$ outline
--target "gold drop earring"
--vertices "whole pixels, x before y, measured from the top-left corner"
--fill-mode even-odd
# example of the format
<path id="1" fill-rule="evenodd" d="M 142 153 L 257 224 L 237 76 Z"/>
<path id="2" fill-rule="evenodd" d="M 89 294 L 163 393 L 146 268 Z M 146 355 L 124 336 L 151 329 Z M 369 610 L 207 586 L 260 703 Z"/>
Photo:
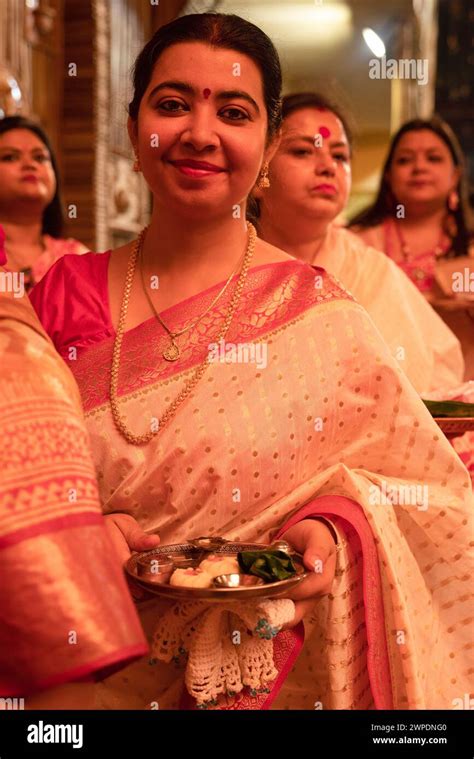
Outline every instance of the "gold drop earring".
<path id="1" fill-rule="evenodd" d="M 448 197 L 448 207 L 451 212 L 455 212 L 458 208 L 459 204 L 459 196 L 456 190 L 452 190 L 449 194 Z"/>
<path id="2" fill-rule="evenodd" d="M 139 159 L 138 154 L 135 154 L 135 160 L 133 166 L 133 171 L 138 173 L 139 172 L 141 171 L 141 168 Z"/>
<path id="3" fill-rule="evenodd" d="M 269 164 L 267 161 L 263 166 L 260 173 L 259 178 L 257 182 L 257 186 L 261 189 L 264 189 L 270 187 L 270 182 L 268 174 L 269 172 Z"/>

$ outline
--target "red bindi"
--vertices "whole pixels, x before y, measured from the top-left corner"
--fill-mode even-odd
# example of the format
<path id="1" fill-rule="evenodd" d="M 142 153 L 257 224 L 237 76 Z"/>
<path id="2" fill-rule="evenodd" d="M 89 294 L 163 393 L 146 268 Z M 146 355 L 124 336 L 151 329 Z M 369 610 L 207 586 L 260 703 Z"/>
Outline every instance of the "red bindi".
<path id="1" fill-rule="evenodd" d="M 208 99 L 211 93 L 211 92 L 209 88 L 205 88 L 203 91 L 203 95 L 205 99 Z"/>
<path id="2" fill-rule="evenodd" d="M 330 137 L 331 132 L 330 131 L 326 126 L 320 126 L 319 131 L 320 135 L 324 138 L 326 138 Z"/>

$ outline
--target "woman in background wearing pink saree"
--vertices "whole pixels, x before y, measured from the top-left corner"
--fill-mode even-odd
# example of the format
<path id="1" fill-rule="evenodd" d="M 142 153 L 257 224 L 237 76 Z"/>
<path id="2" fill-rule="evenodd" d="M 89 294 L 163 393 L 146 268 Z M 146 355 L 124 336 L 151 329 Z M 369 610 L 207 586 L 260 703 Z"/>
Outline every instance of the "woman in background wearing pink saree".
<path id="1" fill-rule="evenodd" d="M 0 289 L 0 524 L 0 699 L 23 698 L 27 709 L 65 709 L 94 708 L 94 681 L 106 676 L 146 653 L 146 642 L 112 547 L 100 509 L 96 481 L 76 383 L 42 328 L 26 296 L 21 297 Z M 0 226 L 0 282 L 4 273 L 3 234 Z M 149 537 L 141 535 L 141 544 L 144 548 Z"/>
<path id="2" fill-rule="evenodd" d="M 293 594 L 296 615 L 275 639 L 278 675 L 269 692 L 230 703 L 231 708 L 313 709 L 452 708 L 454 698 L 467 691 L 468 558 L 469 518 L 472 496 L 468 475 L 393 359 L 366 313 L 324 270 L 313 268 L 257 238 L 245 221 L 247 196 L 255 184 L 265 185 L 280 126 L 281 71 L 273 44 L 257 27 L 235 16 L 206 14 L 185 16 L 159 29 L 137 59 L 128 131 L 141 169 L 155 198 L 150 226 L 137 242 L 106 254 L 64 257 L 32 292 L 32 301 L 57 348 L 76 376 L 85 408 L 105 515 L 126 513 L 148 532 L 159 532 L 162 544 L 208 535 L 265 543 L 282 536 L 303 556 L 308 575 Z M 103 708 L 180 708 L 184 673 L 168 664 L 141 661 L 97 687 L 97 705 Z M 153 600 L 141 604 L 141 619 L 149 635 L 167 604 Z M 417 488 L 420 498 L 383 500 L 388 486 Z M 306 637 L 301 649 L 302 618 Z"/>
<path id="3" fill-rule="evenodd" d="M 366 243 L 384 251 L 411 279 L 428 300 L 432 302 L 436 292 L 436 272 L 447 260 L 465 256 L 471 258 L 470 269 L 474 270 L 474 250 L 472 225 L 468 200 L 465 160 L 457 138 L 448 125 L 436 116 L 427 120 L 417 119 L 403 124 L 392 138 L 376 198 L 372 205 L 358 214 L 351 222 L 351 227 Z M 462 345 L 465 363 L 465 380 L 474 379 L 474 308 L 448 308 L 444 305 L 437 308 L 444 321 L 458 337 Z"/>
<path id="4" fill-rule="evenodd" d="M 9 270 L 23 272 L 26 289 L 30 288 L 41 279 L 52 264 L 65 254 L 75 254 L 87 252 L 87 248 L 74 238 L 61 238 L 63 227 L 63 213 L 60 192 L 60 181 L 57 163 L 50 143 L 43 129 L 33 121 L 20 116 L 11 116 L 0 120 L 0 221 L 6 233 L 6 244 L 7 266 Z"/>

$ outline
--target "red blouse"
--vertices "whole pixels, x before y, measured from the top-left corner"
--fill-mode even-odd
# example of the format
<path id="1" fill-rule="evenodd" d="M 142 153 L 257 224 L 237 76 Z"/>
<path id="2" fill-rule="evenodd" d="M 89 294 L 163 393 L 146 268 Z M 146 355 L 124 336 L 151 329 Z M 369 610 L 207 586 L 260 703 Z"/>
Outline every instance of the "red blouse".
<path id="1" fill-rule="evenodd" d="M 104 253 L 88 253 L 81 255 L 65 255 L 54 264 L 43 279 L 33 288 L 29 295 L 32 303 L 43 326 L 61 355 L 66 356 L 68 347 L 73 346 L 78 349 L 95 344 L 115 334 L 111 320 L 108 293 L 108 267 L 111 250 Z"/>

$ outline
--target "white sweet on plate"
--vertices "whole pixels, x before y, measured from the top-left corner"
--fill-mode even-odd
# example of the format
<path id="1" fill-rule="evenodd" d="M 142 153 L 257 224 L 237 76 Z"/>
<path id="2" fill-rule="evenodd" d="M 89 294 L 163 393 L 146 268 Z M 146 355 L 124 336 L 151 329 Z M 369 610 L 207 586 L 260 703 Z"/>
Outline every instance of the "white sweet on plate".
<path id="1" fill-rule="evenodd" d="M 199 568 L 188 567 L 175 569 L 170 579 L 170 585 L 184 587 L 207 588 L 211 587 L 213 578 L 206 572 Z"/>
<path id="2" fill-rule="evenodd" d="M 213 578 L 221 575 L 239 573 L 241 572 L 237 558 L 233 556 L 228 556 L 216 554 L 209 554 L 206 559 L 204 559 L 198 567 L 204 571 Z"/>

